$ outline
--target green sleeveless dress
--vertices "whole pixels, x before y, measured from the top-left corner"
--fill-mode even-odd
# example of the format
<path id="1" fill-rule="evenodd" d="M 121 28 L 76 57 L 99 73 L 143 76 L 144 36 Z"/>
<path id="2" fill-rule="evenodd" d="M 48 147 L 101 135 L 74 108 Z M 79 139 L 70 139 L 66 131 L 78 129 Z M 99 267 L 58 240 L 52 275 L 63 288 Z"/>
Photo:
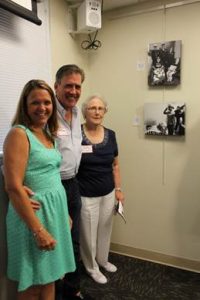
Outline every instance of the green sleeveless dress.
<path id="1" fill-rule="evenodd" d="M 46 148 L 36 137 L 30 130 L 22 126 L 16 126 L 24 129 L 27 135 L 30 145 L 29 159 L 27 164 L 24 181 L 24 184 L 30 188 L 35 192 L 33 198 L 41 203 L 41 208 L 35 213 L 43 225 L 57 241 L 55 249 L 51 251 L 40 250 L 37 246 L 32 233 L 16 212 L 11 203 L 9 203 L 7 218 L 7 235 L 8 257 L 8 277 L 12 280 L 18 281 L 18 291 L 22 291 L 33 285 L 42 285 L 53 282 L 61 277 L 66 273 L 75 271 L 75 266 L 73 249 L 69 224 L 69 219 L 66 194 L 61 182 L 60 173 L 60 168 L 61 156 L 55 145 L 55 147 L 51 149 Z"/>

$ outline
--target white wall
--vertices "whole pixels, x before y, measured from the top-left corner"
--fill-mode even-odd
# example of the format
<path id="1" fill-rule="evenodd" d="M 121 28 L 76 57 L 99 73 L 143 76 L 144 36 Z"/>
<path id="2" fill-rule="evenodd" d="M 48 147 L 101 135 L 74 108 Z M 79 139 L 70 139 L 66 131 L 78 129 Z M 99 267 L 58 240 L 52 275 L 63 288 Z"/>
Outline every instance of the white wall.
<path id="1" fill-rule="evenodd" d="M 109 111 L 106 117 L 105 124 L 115 130 L 118 138 L 123 188 L 126 196 L 125 213 L 128 221 L 125 226 L 120 218 L 115 217 L 112 240 L 114 244 L 150 251 L 170 256 L 200 262 L 200 228 L 199 224 L 200 206 L 199 195 L 200 191 L 199 178 L 200 173 L 198 132 L 200 123 L 198 110 L 200 93 L 198 76 L 200 68 L 200 43 L 199 39 L 200 33 L 199 3 L 146 12 L 133 15 L 138 10 L 145 10 L 150 3 L 154 4 L 158 1 L 151 1 L 136 7 L 121 10 L 125 17 L 113 19 L 120 11 L 106 14 L 103 20 L 103 26 L 97 35 L 102 43 L 102 47 L 95 51 L 83 51 L 79 45 L 83 37 L 79 36 L 74 39 L 67 33 L 67 17 L 66 4 L 64 0 L 51 1 L 51 33 L 53 74 L 62 63 L 77 63 L 85 69 L 88 78 L 84 84 L 82 100 L 86 95 L 98 92 L 105 96 L 109 104 Z M 182 58 L 181 85 L 173 88 L 149 88 L 147 84 L 147 51 L 149 43 L 182 39 Z M 187 107 L 186 116 L 186 138 L 157 138 L 145 137 L 143 131 L 143 107 L 145 102 L 172 102 L 170 101 L 186 102 Z M 134 115 L 141 117 L 141 125 L 135 128 L 132 124 Z M 138 61 L 145 62 L 145 71 L 138 71 L 136 65 Z"/>
<path id="2" fill-rule="evenodd" d="M 43 1 L 38 4 L 38 16 L 42 21 L 42 25 L 38 26 L 28 21 L 2 9 L 0 9 L 0 87 L 1 94 L 0 101 L 1 106 L 0 115 L 0 168 L 2 164 L 2 160 L 1 153 L 3 141 L 10 127 L 10 124 L 14 114 L 21 90 L 26 82 L 33 78 L 40 78 L 49 81 L 50 75 L 49 35 L 49 26 L 48 22 L 49 18 L 48 11 L 48 1 Z M 0 300 L 16 299 L 16 285 L 12 282 L 8 281 L 6 276 L 7 262 L 6 233 L 6 217 L 8 200 L 4 190 L 4 186 L 3 177 L 0 169 Z"/>
<path id="3" fill-rule="evenodd" d="M 17 16 L 1 8 L 0 11 L 0 89 L 1 93 L 0 102 L 1 106 L 0 115 L 0 153 L 1 155 L 4 140 L 7 133 L 10 128 L 11 122 L 13 118 L 21 91 L 25 84 L 32 78 L 41 78 L 49 82 L 50 77 L 50 62 L 51 60 L 49 46 L 49 27 L 48 0 L 38 3 L 38 17 L 42 20 L 42 25 L 38 26 L 31 22 Z"/>
<path id="4" fill-rule="evenodd" d="M 192 260 L 200 261 L 200 203 L 199 199 L 200 189 L 199 131 L 200 127 L 199 106 L 200 91 L 199 86 L 200 54 L 200 20 L 199 15 L 200 3 L 183 6 L 125 17 L 112 20 L 113 15 L 109 14 L 105 17 L 99 37 L 103 45 L 95 54 L 90 54 L 89 69 L 91 79 L 91 88 L 101 92 L 107 99 L 109 103 L 109 110 L 106 123 L 117 132 L 119 147 L 123 187 L 126 197 L 125 211 L 127 219 L 127 224 L 116 218 L 113 231 L 112 242 L 118 244 Z M 142 71 L 137 71 L 136 62 L 141 61 L 147 63 L 147 48 L 149 43 L 182 39 L 182 81 L 180 86 L 173 88 L 147 88 L 147 67 Z M 145 102 L 169 102 L 172 101 L 185 101 L 187 106 L 186 117 L 186 139 L 176 138 L 153 138 L 144 136 L 142 123 L 143 119 L 143 107 Z M 135 128 L 132 124 L 134 115 L 138 115 L 141 119 L 141 126 Z M 131 12 L 130 7 L 127 13 Z"/>

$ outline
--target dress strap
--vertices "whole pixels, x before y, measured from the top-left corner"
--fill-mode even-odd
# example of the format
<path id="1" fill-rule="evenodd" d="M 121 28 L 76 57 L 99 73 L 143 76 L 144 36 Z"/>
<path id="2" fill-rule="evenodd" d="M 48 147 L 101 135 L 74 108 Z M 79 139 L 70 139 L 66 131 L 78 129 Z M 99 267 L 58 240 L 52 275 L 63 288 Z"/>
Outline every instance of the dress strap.
<path id="1" fill-rule="evenodd" d="M 14 124 L 13 128 L 20 128 L 24 130 L 27 136 L 30 143 L 32 143 L 30 142 L 35 140 L 35 139 L 34 135 L 30 129 L 23 125 L 19 124 L 15 125 Z"/>
<path id="2" fill-rule="evenodd" d="M 26 132 L 27 129 L 28 128 L 23 125 L 17 124 L 18 125 L 14 125 L 13 128 L 21 128 L 25 130 Z"/>

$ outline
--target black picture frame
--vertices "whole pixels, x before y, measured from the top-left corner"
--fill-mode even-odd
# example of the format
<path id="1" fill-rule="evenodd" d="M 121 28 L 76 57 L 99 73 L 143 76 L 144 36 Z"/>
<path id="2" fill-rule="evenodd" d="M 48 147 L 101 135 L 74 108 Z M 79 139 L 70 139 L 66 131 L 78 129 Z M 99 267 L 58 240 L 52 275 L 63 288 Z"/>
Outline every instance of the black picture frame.
<path id="1" fill-rule="evenodd" d="M 157 43 L 153 43 L 149 44 L 148 57 L 149 62 L 148 83 L 149 86 L 176 86 L 180 84 L 181 80 L 181 40 L 174 40 L 172 41 L 166 41 Z"/>
<path id="2" fill-rule="evenodd" d="M 178 136 L 185 136 L 186 128 L 185 120 L 186 118 L 186 102 L 171 102 L 165 103 L 161 102 L 159 103 L 144 103 L 144 129 L 145 135 L 162 136 L 169 136 L 173 137 Z"/>
<path id="3" fill-rule="evenodd" d="M 13 1 L 9 0 L 0 0 L 0 8 L 4 9 L 12 13 L 29 21 L 32 22 L 37 25 L 41 25 L 42 23 L 42 21 L 38 18 L 37 13 L 37 0 L 31 0 L 32 8 L 32 10 L 30 10 L 25 7 L 18 4 Z"/>

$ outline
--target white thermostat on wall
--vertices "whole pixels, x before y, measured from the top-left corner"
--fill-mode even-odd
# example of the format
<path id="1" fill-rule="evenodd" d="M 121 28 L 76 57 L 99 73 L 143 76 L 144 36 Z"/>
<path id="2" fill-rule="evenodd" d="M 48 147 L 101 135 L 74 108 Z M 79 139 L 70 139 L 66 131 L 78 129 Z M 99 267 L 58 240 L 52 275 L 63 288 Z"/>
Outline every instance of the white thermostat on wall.
<path id="1" fill-rule="evenodd" d="M 101 28 L 101 0 L 84 0 L 84 2 L 78 7 L 77 12 L 77 31 L 80 32 L 86 33 L 90 32 L 95 31 Z"/>

